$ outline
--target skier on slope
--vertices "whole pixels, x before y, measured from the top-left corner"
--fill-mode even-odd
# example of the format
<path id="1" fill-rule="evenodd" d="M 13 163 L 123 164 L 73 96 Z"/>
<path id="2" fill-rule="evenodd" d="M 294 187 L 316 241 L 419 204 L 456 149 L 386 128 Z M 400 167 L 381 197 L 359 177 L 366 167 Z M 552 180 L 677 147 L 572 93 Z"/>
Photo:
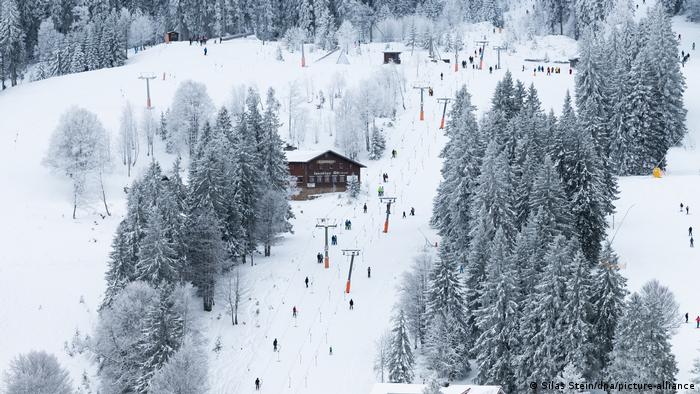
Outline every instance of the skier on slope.
<path id="1" fill-rule="evenodd" d="M 692 233 L 693 229 L 691 225 L 688 229 L 688 235 L 692 237 Z"/>
<path id="2" fill-rule="evenodd" d="M 293 313 L 293 317 L 296 318 L 297 316 L 297 310 L 296 306 L 294 306 L 292 311 Z"/>
<path id="3" fill-rule="evenodd" d="M 278 342 L 276 337 L 273 341 L 273 351 L 276 352 L 277 350 Z"/>
<path id="4" fill-rule="evenodd" d="M 688 316 L 689 318 L 687 311 L 685 314 L 685 323 L 688 323 Z"/>
<path id="5" fill-rule="evenodd" d="M 308 276 L 306 277 L 304 283 L 305 281 L 306 288 L 310 287 L 309 286 L 309 280 Z"/>
<path id="6" fill-rule="evenodd" d="M 410 212 L 410 216 L 415 216 L 415 208 L 413 207 L 411 207 Z"/>
<path id="7" fill-rule="evenodd" d="M 680 212 L 682 212 L 684 207 L 684 205 L 681 201 L 680 206 Z"/>
<path id="8" fill-rule="evenodd" d="M 690 239 L 690 247 L 693 248 L 694 246 L 694 240 L 692 236 Z"/>
<path id="9" fill-rule="evenodd" d="M 367 274 L 368 278 L 371 278 L 371 267 L 368 266 L 367 270 Z"/>
<path id="10" fill-rule="evenodd" d="M 696 328 L 700 328 L 700 316 L 697 316 L 696 319 Z"/>
<path id="11" fill-rule="evenodd" d="M 261 390 L 260 389 L 261 382 L 259 378 L 256 378 L 255 383 L 255 390 L 257 391 Z"/>
<path id="12" fill-rule="evenodd" d="M 364 213 L 367 213 L 367 207 L 366 203 L 364 203 L 363 210 Z"/>
<path id="13" fill-rule="evenodd" d="M 354 303 L 353 299 L 350 299 L 349 304 L 349 309 L 352 310 L 354 309 Z"/>

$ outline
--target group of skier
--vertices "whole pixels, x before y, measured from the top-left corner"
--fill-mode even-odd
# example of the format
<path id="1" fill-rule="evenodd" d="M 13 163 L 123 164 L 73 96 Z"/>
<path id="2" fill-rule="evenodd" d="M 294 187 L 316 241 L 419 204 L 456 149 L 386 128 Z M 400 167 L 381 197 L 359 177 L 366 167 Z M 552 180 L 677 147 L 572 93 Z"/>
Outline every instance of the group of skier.
<path id="1" fill-rule="evenodd" d="M 700 328 L 700 315 L 699 315 L 695 318 L 696 324 L 696 328 Z M 689 321 L 689 315 L 686 311 L 685 316 L 685 323 L 688 323 Z"/>
<path id="2" fill-rule="evenodd" d="M 190 38 L 189 41 L 189 45 L 192 45 L 194 41 L 195 42 L 198 42 L 200 46 L 206 45 L 208 41 L 208 37 L 204 36 L 200 36 L 202 37 L 198 37 Z"/>
<path id="3" fill-rule="evenodd" d="M 410 209 L 410 216 L 415 216 L 415 209 L 416 208 L 412 207 Z M 403 213 L 402 217 L 405 218 L 406 218 L 406 211 L 403 211 Z"/>
<path id="4" fill-rule="evenodd" d="M 695 247 L 694 246 L 694 240 L 692 232 L 693 229 L 691 225 L 688 229 L 688 233 L 690 245 L 691 248 Z M 679 210 L 682 214 L 685 209 L 686 215 L 689 215 L 689 205 L 685 204 L 681 202 L 679 206 L 680 208 Z"/>
<path id="5" fill-rule="evenodd" d="M 540 66 L 536 66 L 533 70 L 533 75 L 536 75 L 538 71 L 539 72 L 546 73 L 546 75 L 559 74 L 561 73 L 561 69 L 560 67 L 548 66 L 546 67 L 542 65 L 538 65 Z M 573 73 L 572 72 L 570 68 L 569 70 L 569 74 Z M 525 70 L 525 66 L 523 64 L 523 71 Z"/>

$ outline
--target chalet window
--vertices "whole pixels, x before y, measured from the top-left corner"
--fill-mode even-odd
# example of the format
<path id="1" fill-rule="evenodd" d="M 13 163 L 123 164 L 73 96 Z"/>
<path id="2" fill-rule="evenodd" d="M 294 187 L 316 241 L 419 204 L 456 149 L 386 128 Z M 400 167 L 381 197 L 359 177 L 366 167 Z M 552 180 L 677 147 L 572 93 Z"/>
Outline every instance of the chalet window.
<path id="1" fill-rule="evenodd" d="M 332 175 L 332 182 L 333 184 L 337 183 L 338 179 L 339 178 L 335 175 Z"/>
<path id="2" fill-rule="evenodd" d="M 298 176 L 297 178 L 297 182 L 302 183 L 304 181 L 304 177 L 302 176 Z"/>
<path id="3" fill-rule="evenodd" d="M 340 175 L 339 174 L 338 179 L 340 183 L 344 183 L 345 181 L 345 177 L 344 175 Z"/>
<path id="4" fill-rule="evenodd" d="M 329 175 L 325 175 L 324 180 L 325 183 L 330 183 L 330 177 Z"/>
<path id="5" fill-rule="evenodd" d="M 310 183 L 314 183 L 315 181 L 315 177 L 313 176 L 309 176 L 309 178 L 308 182 Z"/>

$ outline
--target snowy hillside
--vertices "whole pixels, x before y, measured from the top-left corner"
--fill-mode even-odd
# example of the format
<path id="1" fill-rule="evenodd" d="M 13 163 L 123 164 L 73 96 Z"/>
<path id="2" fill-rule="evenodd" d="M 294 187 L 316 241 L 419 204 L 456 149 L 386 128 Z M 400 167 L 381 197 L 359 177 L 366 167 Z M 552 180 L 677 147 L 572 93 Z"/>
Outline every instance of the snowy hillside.
<path id="1" fill-rule="evenodd" d="M 496 64 L 496 53 L 487 46 L 484 70 L 462 69 L 455 73 L 452 64 L 429 62 L 426 51 L 403 48 L 402 65 L 381 65 L 384 44 L 363 45 L 359 52 L 350 50 L 348 65 L 335 63 L 335 54 L 317 63 L 323 51 L 307 52 L 307 68 L 300 68 L 300 54 L 283 51 L 284 61 L 276 60 L 277 45 L 246 38 L 208 45 L 206 57 L 201 46 L 184 42 L 159 45 L 131 56 L 125 66 L 57 77 L 0 91 L 0 206 L 2 250 L 0 254 L 0 372 L 16 354 L 39 348 L 55 354 L 71 373 L 74 382 L 82 382 L 84 370 L 96 385 L 95 366 L 85 355 L 69 356 L 63 343 L 93 333 L 105 285 L 104 277 L 110 245 L 118 224 L 126 212 L 124 188 L 133 180 L 118 161 L 106 179 L 107 199 L 113 215 L 105 218 L 97 195 L 79 208 L 76 221 L 71 218 L 71 190 L 69 181 L 41 166 L 51 135 L 62 113 L 75 104 L 96 113 L 116 141 L 121 106 L 127 101 L 139 109 L 145 102 L 145 87 L 139 73 L 150 72 L 158 76 L 151 84 L 152 102 L 158 112 L 169 107 L 178 84 L 189 79 L 204 83 L 216 106 L 229 106 L 234 85 L 256 86 L 261 92 L 273 86 L 283 104 L 281 137 L 287 139 L 284 100 L 292 81 L 298 81 L 309 99 L 342 75 L 350 87 L 384 68 L 394 67 L 406 81 L 405 110 L 399 109 L 395 125 L 387 130 L 387 150 L 397 149 L 397 159 L 386 155 L 379 161 L 358 158 L 365 166 L 361 198 L 351 202 L 345 194 L 330 194 L 311 201 L 292 202 L 294 234 L 286 234 L 269 257 L 256 256 L 255 266 L 241 266 L 244 294 L 238 326 L 232 326 L 225 307 L 224 292 L 218 293 L 213 312 L 199 312 L 209 357 L 209 379 L 212 393 L 252 393 L 254 379 L 261 378 L 264 393 L 368 393 L 377 379 L 373 371 L 376 339 L 389 327 L 401 277 L 423 247 L 433 248 L 439 240 L 429 223 L 433 201 L 440 179 L 440 151 L 446 139 L 438 128 L 443 107 L 434 99 L 451 96 L 465 83 L 480 114 L 488 109 L 495 85 L 507 69 L 526 85 L 535 84 L 544 108 L 559 113 L 565 92 L 575 86 L 567 64 L 559 64 L 562 74 L 533 73 L 533 66 L 554 64 L 529 62 L 525 59 L 563 60 L 576 54 L 575 41 L 550 35 L 501 54 L 502 70 L 487 71 Z M 694 219 L 700 212 L 700 161 L 698 153 L 700 106 L 694 98 L 700 91 L 700 65 L 693 54 L 685 67 L 689 134 L 684 148 L 673 148 L 664 178 L 628 177 L 620 179 L 620 194 L 610 233 L 633 292 L 654 277 L 673 290 L 683 313 L 689 312 L 692 321 L 700 312 L 696 294 L 697 250 L 688 248 L 687 226 L 700 227 Z M 694 326 L 682 325 L 672 343 L 679 365 L 678 381 L 686 382 L 700 343 Z M 315 125 L 322 125 L 317 144 L 309 131 L 302 149 L 334 149 L 334 138 L 328 135 L 334 118 L 329 108 L 319 109 L 308 102 Z M 329 270 L 316 263 L 315 254 L 323 250 L 323 231 L 315 227 L 318 218 L 326 217 L 338 221 L 338 245 L 331 247 Z M 465 38 L 464 58 L 476 51 L 475 40 L 502 41 L 501 33 L 481 24 Z M 385 195 L 397 197 L 387 234 L 382 232 L 385 208 L 375 194 L 385 172 L 389 175 Z M 686 52 L 700 32 L 700 26 L 677 19 L 674 24 Z M 425 122 L 418 119 L 420 100 L 413 83 L 427 83 L 435 89 L 435 97 L 425 97 Z M 354 265 L 351 294 L 344 294 L 350 260 L 340 249 L 362 249 Z M 167 167 L 174 159 L 157 139 L 155 158 Z M 144 154 L 137 160 L 138 173 L 151 161 Z M 690 215 L 678 211 L 680 202 L 690 206 Z M 353 221 L 351 231 L 340 228 L 346 219 Z M 417 216 L 400 217 L 414 207 Z M 278 340 L 280 352 L 272 352 L 273 340 Z M 219 342 L 221 351 L 211 351 Z M 361 212 L 365 202 L 369 212 Z M 351 298 L 355 309 L 347 307 Z"/>

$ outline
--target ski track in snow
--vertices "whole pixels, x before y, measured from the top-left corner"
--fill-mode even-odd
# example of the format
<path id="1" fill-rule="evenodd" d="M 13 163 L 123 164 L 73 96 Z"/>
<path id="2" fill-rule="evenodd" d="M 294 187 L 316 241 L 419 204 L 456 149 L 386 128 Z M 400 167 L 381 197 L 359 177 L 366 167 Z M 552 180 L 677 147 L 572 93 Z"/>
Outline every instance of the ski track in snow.
<path id="1" fill-rule="evenodd" d="M 406 112 L 399 111 L 395 127 L 387 130 L 387 153 L 396 148 L 399 157 L 364 162 L 368 167 L 362 174 L 362 195 L 351 204 L 345 195 L 331 194 L 312 201 L 293 202 L 295 234 L 286 234 L 267 259 L 256 255 L 256 266 L 241 266 L 246 291 L 237 326 L 232 326 L 221 295 L 211 313 L 199 312 L 210 356 L 211 393 L 253 393 L 255 377 L 262 378 L 262 393 L 327 393 L 364 393 L 377 381 L 372 368 L 376 339 L 389 327 L 401 274 L 411 266 L 414 254 L 438 240 L 428 224 L 433 198 L 440 179 L 438 153 L 446 140 L 437 126 L 442 109 L 434 98 L 450 96 L 465 82 L 480 113 L 488 109 L 494 88 L 506 69 L 527 85 L 534 82 L 545 110 L 559 112 L 566 88 L 573 91 L 574 80 L 565 64 L 560 75 L 532 74 L 532 65 L 521 60 L 537 51 L 529 46 L 516 53 L 501 54 L 502 71 L 461 70 L 456 74 L 449 64 L 425 63 L 425 52 L 404 51 L 399 71 L 407 78 Z M 383 43 L 365 46 L 362 55 L 350 54 L 350 66 L 336 65 L 332 57 L 301 70 L 297 54 L 285 53 L 285 63 L 275 62 L 275 45 L 262 46 L 251 40 L 238 40 L 209 46 L 209 55 L 203 58 L 200 46 L 183 43 L 157 46 L 131 57 L 125 67 L 53 78 L 0 92 L 0 185 L 6 186 L 0 196 L 2 252 L 0 256 L 0 371 L 16 353 L 42 348 L 57 355 L 78 383 L 84 369 L 94 378 L 94 367 L 83 357 L 69 357 L 62 348 L 78 328 L 83 335 L 94 328 L 110 244 L 116 226 L 125 213 L 125 196 L 120 189 L 130 181 L 119 164 L 106 181 L 112 216 L 102 220 L 99 201 L 83 205 L 77 221 L 70 220 L 70 186 L 67 180 L 49 173 L 40 163 L 60 114 L 73 104 L 95 111 L 113 136 L 117 133 L 119 112 L 126 98 L 140 106 L 145 92 L 137 73 L 152 70 L 160 77 L 152 83 L 152 99 L 158 110 L 168 107 L 178 83 L 189 78 L 205 83 L 216 105 L 227 104 L 231 86 L 238 83 L 253 84 L 262 91 L 273 85 L 283 106 L 289 80 L 300 79 L 303 90 L 324 90 L 335 72 L 343 73 L 350 86 L 379 68 Z M 682 314 L 688 311 L 692 319 L 700 313 L 696 292 L 698 249 L 688 248 L 687 226 L 700 227 L 693 219 L 700 214 L 700 160 L 696 147 L 700 109 L 693 99 L 700 90 L 700 67 L 693 52 L 685 68 L 689 134 L 685 146 L 671 150 L 666 177 L 627 177 L 620 180 L 620 195 L 611 235 L 618 231 L 613 245 L 620 256 L 632 292 L 654 277 L 674 290 Z M 700 334 L 691 324 L 682 324 L 672 343 L 679 365 L 679 382 L 687 381 Z M 337 220 L 338 246 L 330 246 L 330 270 L 315 262 L 316 253 L 323 250 L 323 230 L 314 227 L 319 216 Z M 388 235 L 381 232 L 386 208 L 374 194 L 384 172 L 389 174 L 385 195 L 395 196 Z M 700 43 L 700 27 L 677 18 L 674 26 L 682 36 L 682 49 L 689 50 L 694 38 Z M 427 81 L 435 88 L 435 97 L 425 97 L 426 121 L 418 121 L 419 97 L 411 82 Z M 348 263 L 341 248 L 362 248 L 354 264 L 351 294 L 344 294 Z M 467 49 L 473 51 L 473 41 L 485 35 L 495 44 L 500 36 L 478 24 L 468 32 Z M 547 45 L 565 53 L 572 47 L 570 39 L 547 36 Z M 308 149 L 332 148 L 332 138 L 321 131 L 319 144 L 306 144 Z M 172 159 L 157 144 L 155 153 L 166 169 Z M 677 212 L 680 201 L 691 206 L 690 216 Z M 414 206 L 417 216 L 401 219 L 401 212 Z M 486 66 L 495 64 L 495 53 L 487 48 Z M 218 355 L 211 350 L 220 335 L 223 348 Z M 352 231 L 341 228 L 346 217 L 352 220 Z M 280 354 L 272 352 L 273 338 L 279 340 Z M 356 302 L 354 311 L 347 309 L 350 297 Z M 326 123 L 333 115 L 327 110 L 322 111 Z M 292 306 L 298 308 L 298 319 L 292 318 Z M 303 282 L 307 275 L 312 282 L 307 290 Z M 362 214 L 362 203 L 368 203 L 368 214 Z M 372 266 L 372 279 L 366 277 L 367 267 Z M 137 164 L 141 169 L 147 162 L 143 156 Z"/>

